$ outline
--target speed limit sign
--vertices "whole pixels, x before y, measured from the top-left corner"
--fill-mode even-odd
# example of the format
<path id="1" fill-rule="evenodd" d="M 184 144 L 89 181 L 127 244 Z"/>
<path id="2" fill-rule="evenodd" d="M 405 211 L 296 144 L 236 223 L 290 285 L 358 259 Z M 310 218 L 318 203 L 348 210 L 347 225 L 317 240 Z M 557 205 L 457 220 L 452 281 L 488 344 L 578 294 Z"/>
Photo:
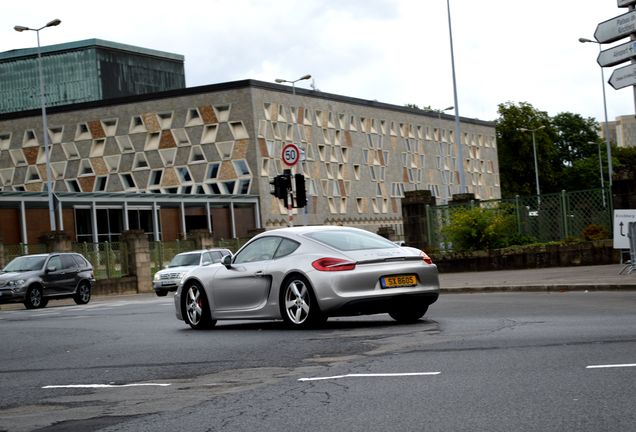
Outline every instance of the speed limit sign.
<path id="1" fill-rule="evenodd" d="M 297 164 L 299 160 L 300 155 L 300 151 L 297 145 L 293 143 L 289 143 L 284 146 L 282 150 L 282 161 L 288 166 L 293 166 Z"/>

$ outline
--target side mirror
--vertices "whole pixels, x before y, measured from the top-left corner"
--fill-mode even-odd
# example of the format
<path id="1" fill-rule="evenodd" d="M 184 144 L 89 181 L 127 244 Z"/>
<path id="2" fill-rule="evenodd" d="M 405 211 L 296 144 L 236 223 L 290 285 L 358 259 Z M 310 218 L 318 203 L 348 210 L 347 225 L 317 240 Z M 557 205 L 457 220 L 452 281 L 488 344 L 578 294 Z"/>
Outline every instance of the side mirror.
<path id="1" fill-rule="evenodd" d="M 209 261 L 203 261 L 201 265 L 203 266 L 207 266 L 211 264 L 213 262 Z"/>
<path id="2" fill-rule="evenodd" d="M 46 273 L 49 273 L 54 272 L 58 269 L 54 266 L 50 266 L 46 268 Z"/>
<path id="3" fill-rule="evenodd" d="M 231 255 L 227 255 L 223 256 L 221 263 L 228 269 L 229 269 L 233 266 L 231 266 L 232 262 L 232 256 Z"/>

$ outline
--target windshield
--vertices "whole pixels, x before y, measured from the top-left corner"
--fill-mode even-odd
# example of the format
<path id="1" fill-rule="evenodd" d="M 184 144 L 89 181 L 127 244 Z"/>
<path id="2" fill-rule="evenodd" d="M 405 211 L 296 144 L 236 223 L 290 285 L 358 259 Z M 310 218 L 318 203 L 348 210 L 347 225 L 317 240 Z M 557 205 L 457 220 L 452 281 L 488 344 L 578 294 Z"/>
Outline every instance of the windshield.
<path id="1" fill-rule="evenodd" d="M 191 266 L 195 266 L 199 265 L 201 253 L 191 253 L 189 254 L 184 254 L 176 255 L 171 261 L 167 267 Z"/>
<path id="2" fill-rule="evenodd" d="M 22 257 L 18 257 L 12 260 L 3 270 L 5 272 L 20 272 L 38 270 L 42 269 L 47 256 L 24 256 Z"/>
<path id="3" fill-rule="evenodd" d="M 349 230 L 334 230 L 332 231 L 317 231 L 305 235 L 310 238 L 342 251 L 348 251 L 372 249 L 393 248 L 400 248 L 396 244 L 378 235 L 369 232 Z"/>

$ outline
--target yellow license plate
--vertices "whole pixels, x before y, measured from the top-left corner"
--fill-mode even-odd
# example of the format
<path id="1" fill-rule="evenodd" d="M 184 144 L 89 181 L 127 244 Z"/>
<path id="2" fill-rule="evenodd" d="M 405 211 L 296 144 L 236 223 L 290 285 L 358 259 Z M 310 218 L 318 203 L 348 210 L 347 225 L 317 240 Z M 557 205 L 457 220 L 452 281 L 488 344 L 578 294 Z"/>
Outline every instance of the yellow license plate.
<path id="1" fill-rule="evenodd" d="M 381 283 L 383 288 L 406 287 L 415 286 L 417 283 L 417 279 L 415 275 L 402 275 L 398 276 L 389 276 L 381 278 Z"/>

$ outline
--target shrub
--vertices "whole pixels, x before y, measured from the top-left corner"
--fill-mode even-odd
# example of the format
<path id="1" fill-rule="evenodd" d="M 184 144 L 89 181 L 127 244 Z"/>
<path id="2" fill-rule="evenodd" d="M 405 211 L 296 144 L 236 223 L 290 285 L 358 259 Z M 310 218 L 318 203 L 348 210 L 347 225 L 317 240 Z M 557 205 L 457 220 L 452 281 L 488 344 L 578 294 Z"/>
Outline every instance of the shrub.
<path id="1" fill-rule="evenodd" d="M 480 207 L 466 208 L 454 209 L 450 217 L 450 224 L 442 228 L 442 232 L 448 241 L 452 243 L 454 250 L 484 250 L 504 247 L 510 244 L 511 235 L 516 234 L 514 227 L 514 216 L 503 209 L 484 209 Z"/>
<path id="2" fill-rule="evenodd" d="M 591 224 L 582 230 L 582 235 L 585 240 L 599 240 L 606 239 L 610 237 L 610 233 L 603 225 L 597 224 Z"/>

